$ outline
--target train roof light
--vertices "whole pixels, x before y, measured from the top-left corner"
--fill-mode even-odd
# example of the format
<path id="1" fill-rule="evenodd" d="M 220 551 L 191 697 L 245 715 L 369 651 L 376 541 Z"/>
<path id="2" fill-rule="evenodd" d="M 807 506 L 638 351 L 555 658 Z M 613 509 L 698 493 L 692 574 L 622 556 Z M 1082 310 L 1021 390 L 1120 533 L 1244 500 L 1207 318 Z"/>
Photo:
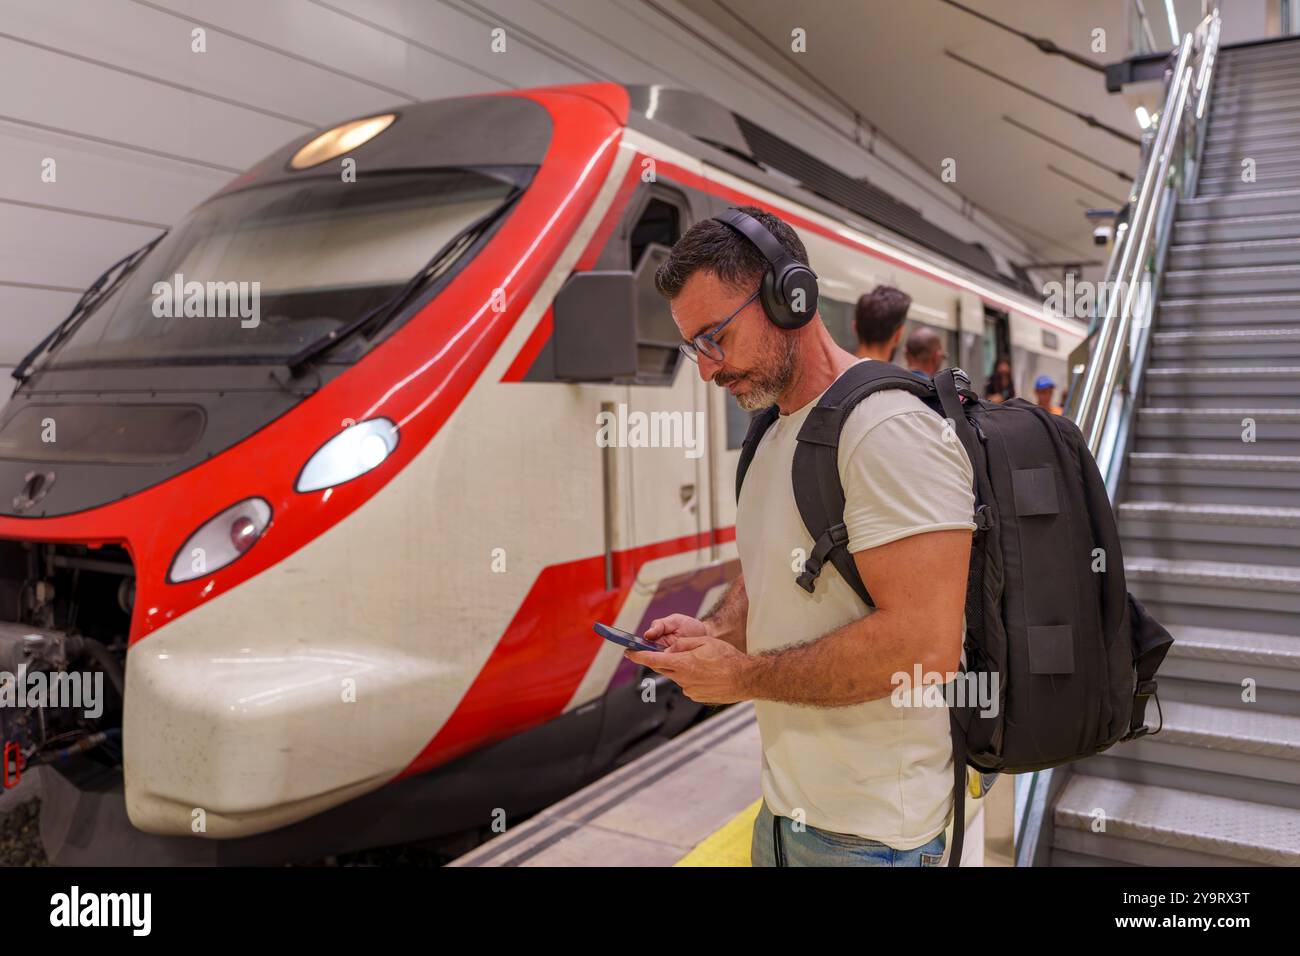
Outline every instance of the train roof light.
<path id="1" fill-rule="evenodd" d="M 290 162 L 290 167 L 295 170 L 304 170 L 354 150 L 386 130 L 396 120 L 396 114 L 389 113 L 347 122 L 321 133 L 297 151 Z"/>

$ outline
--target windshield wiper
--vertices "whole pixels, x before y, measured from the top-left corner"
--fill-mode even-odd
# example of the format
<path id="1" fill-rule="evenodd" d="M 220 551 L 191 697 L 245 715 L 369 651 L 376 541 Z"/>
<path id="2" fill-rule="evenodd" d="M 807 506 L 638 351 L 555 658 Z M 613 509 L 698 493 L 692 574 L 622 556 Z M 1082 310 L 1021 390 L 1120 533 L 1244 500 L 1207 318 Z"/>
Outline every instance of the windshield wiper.
<path id="1" fill-rule="evenodd" d="M 430 279 L 436 276 L 443 265 L 452 263 L 502 217 L 524 191 L 517 187 L 494 209 L 459 231 L 446 243 L 391 297 L 340 328 L 331 331 L 287 360 L 290 373 L 297 375 L 307 364 L 358 332 L 373 334 L 397 314 Z"/>
<path id="2" fill-rule="evenodd" d="M 109 266 L 83 293 L 68 316 L 63 320 L 22 359 L 10 375 L 21 384 L 27 379 L 29 366 L 42 354 L 53 349 L 73 331 L 79 320 L 90 314 L 93 307 L 115 290 L 122 280 L 167 234 L 166 229 L 158 237 Z"/>

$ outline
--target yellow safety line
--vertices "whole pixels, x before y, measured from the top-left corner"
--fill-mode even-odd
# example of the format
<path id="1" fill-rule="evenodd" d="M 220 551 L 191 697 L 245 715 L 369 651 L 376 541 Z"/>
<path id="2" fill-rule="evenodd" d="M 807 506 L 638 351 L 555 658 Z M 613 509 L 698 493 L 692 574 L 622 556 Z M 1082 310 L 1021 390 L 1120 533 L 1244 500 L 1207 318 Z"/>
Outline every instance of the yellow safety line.
<path id="1" fill-rule="evenodd" d="M 676 862 L 674 866 L 724 867 L 747 867 L 751 865 L 750 852 L 753 826 L 762 802 L 760 798 L 693 848 L 690 852 Z"/>

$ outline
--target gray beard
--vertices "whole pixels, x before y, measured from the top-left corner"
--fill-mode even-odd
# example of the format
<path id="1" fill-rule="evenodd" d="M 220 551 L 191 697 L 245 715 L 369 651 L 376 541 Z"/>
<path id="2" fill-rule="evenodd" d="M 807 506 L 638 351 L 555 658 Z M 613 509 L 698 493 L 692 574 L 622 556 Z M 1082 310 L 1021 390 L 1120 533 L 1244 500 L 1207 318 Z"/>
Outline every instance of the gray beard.
<path id="1" fill-rule="evenodd" d="M 773 405 L 788 388 L 794 378 L 798 357 L 797 339 L 793 336 L 778 334 L 776 344 L 772 352 L 773 364 L 762 372 L 751 372 L 747 377 L 750 388 L 743 394 L 736 396 L 737 403 L 744 411 L 755 411 Z"/>

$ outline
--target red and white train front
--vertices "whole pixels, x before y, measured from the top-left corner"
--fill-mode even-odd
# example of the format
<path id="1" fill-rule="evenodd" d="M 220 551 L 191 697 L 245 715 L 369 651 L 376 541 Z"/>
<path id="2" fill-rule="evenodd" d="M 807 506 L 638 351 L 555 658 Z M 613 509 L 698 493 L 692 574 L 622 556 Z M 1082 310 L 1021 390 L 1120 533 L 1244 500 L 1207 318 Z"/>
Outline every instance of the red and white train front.
<path id="1" fill-rule="evenodd" d="M 548 503 L 579 492 L 560 463 L 579 447 L 599 472 L 590 414 L 547 417 L 576 430 L 538 453 L 538 419 L 501 380 L 594 234 L 617 183 L 614 170 L 629 103 L 621 87 L 597 85 L 427 102 L 287 145 L 224 189 L 86 297 L 79 312 L 20 371 L 21 383 L 0 416 L 0 485 L 11 490 L 0 502 L 0 648 L 34 668 L 103 670 L 119 693 L 95 722 L 71 713 L 61 727 L 8 713 L 5 738 L 32 763 L 53 762 L 70 747 L 124 767 L 125 807 L 134 828 L 160 835 L 236 839 L 284 827 L 553 719 L 610 676 L 592 674 L 600 640 L 561 641 L 544 626 L 536 567 L 553 567 L 547 599 L 577 601 L 573 619 L 616 619 L 620 594 L 584 591 L 554 555 L 600 555 L 599 526 L 577 528 L 548 514 Z"/>

